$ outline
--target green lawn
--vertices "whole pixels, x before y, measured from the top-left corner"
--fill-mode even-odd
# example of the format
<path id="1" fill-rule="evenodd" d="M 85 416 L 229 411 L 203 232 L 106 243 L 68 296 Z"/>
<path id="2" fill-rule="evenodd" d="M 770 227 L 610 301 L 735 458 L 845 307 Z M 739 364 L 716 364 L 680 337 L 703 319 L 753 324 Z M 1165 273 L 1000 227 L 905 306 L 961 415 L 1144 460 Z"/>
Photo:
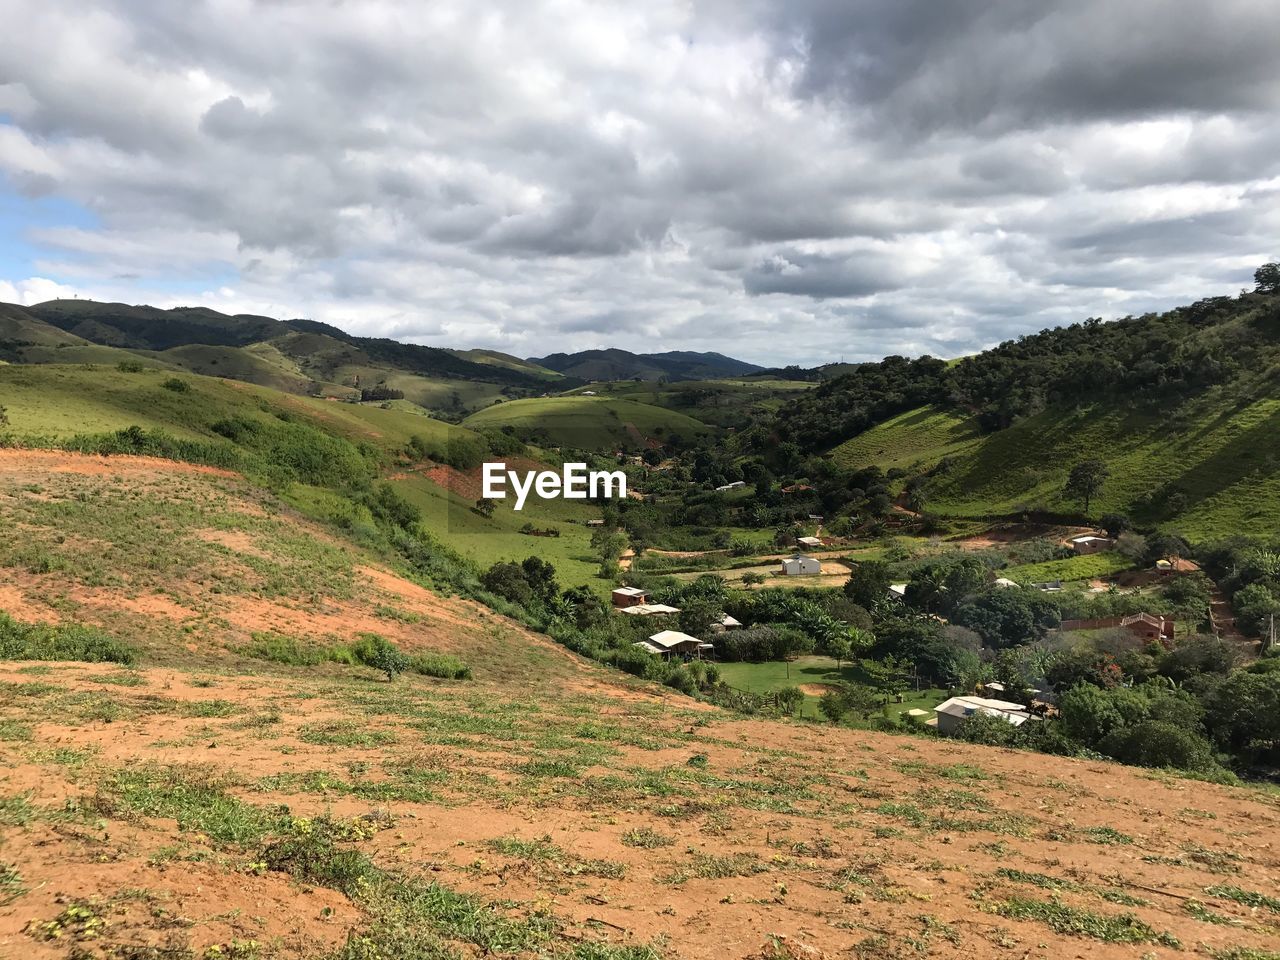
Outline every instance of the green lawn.
<path id="1" fill-rule="evenodd" d="M 632 400 L 574 395 L 525 399 L 496 404 L 473 414 L 464 421 L 464 426 L 501 428 L 511 426 L 523 431 L 538 431 L 545 435 L 551 444 L 581 449 L 609 450 L 619 446 L 638 448 L 641 437 L 659 437 L 673 434 L 691 436 L 708 432 L 708 425 L 676 411 Z"/>
<path id="2" fill-rule="evenodd" d="M 838 671 L 835 659 L 822 656 L 802 656 L 790 661 L 772 661 L 760 663 L 736 662 L 718 664 L 723 680 L 731 686 L 754 693 L 768 693 L 790 686 L 809 684 L 833 684 L 841 681 L 863 683 L 868 681 L 867 674 L 861 663 L 843 663 Z M 914 708 L 930 710 L 951 695 L 948 691 L 932 688 L 905 694 L 903 703 L 893 703 L 885 708 L 886 715 L 895 716 Z M 820 717 L 818 706 L 819 696 L 807 693 L 801 712 L 802 717 Z"/>
<path id="3" fill-rule="evenodd" d="M 420 476 L 412 475 L 391 481 L 399 493 L 422 510 L 423 522 L 440 541 L 483 567 L 505 560 L 520 561 L 535 554 L 556 566 L 561 586 L 588 585 L 603 597 L 613 584 L 598 578 L 599 560 L 590 544 L 591 528 L 585 527 L 585 520 L 599 515 L 599 508 L 575 501 L 530 499 L 522 511 L 513 511 L 510 500 L 499 503 L 492 518 L 486 518 L 473 510 L 474 500 L 454 493 Z M 520 528 L 527 522 L 540 529 L 555 527 L 562 534 L 558 537 L 537 537 L 520 533 Z"/>

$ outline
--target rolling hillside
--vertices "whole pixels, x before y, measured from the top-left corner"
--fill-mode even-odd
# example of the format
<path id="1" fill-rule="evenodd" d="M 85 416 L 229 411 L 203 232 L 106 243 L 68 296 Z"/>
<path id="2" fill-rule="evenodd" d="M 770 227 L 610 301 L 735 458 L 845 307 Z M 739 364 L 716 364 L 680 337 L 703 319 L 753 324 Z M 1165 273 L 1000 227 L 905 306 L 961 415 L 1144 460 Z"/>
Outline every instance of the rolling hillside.
<path id="1" fill-rule="evenodd" d="M 699 353 L 682 351 L 648 354 L 636 354 L 618 349 L 585 350 L 573 354 L 557 353 L 541 358 L 531 358 L 530 362 L 583 380 L 594 381 L 673 379 L 678 380 L 695 380 L 739 376 L 757 371 L 763 368 L 716 353 Z"/>
<path id="2" fill-rule="evenodd" d="M 463 352 L 351 335 L 336 327 L 308 320 L 283 320 L 247 315 L 231 316 L 201 307 L 166 309 L 78 300 L 58 300 L 27 307 L 0 306 L 0 359 L 28 363 L 129 363 L 143 357 L 150 365 L 233 379 L 301 394 L 358 398 L 362 389 L 380 388 L 398 392 L 425 411 L 456 420 L 499 399 L 532 395 L 563 376 L 517 359 L 486 351 Z"/>
<path id="3" fill-rule="evenodd" d="M 597 383 L 573 391 L 578 394 L 587 388 L 601 396 L 623 398 L 666 408 L 715 426 L 741 428 L 772 417 L 783 405 L 799 393 L 812 388 L 812 383 L 801 381 L 769 379 L 753 376 L 749 378 L 723 378 L 659 383 L 655 381 L 636 382 L 631 380 Z"/>
<path id="4" fill-rule="evenodd" d="M 1237 298 L 1215 298 L 1162 314 L 1107 323 L 1093 322 L 1042 332 L 950 364 L 892 358 L 824 383 L 780 410 L 776 427 L 808 445 L 827 448 L 836 463 L 853 470 L 874 467 L 902 472 L 931 512 L 940 516 L 994 518 L 1036 513 L 1081 521 L 1112 512 L 1201 541 L 1236 536 L 1263 536 L 1280 524 L 1280 329 L 1280 296 L 1246 293 Z M 1064 493 L 1071 466 L 1085 460 L 1102 460 L 1109 474 L 1085 518 L 1080 501 Z"/>
<path id="5" fill-rule="evenodd" d="M 711 430 L 707 425 L 679 412 L 631 400 L 599 396 L 572 395 L 560 397 L 545 397 L 513 401 L 490 407 L 468 417 L 463 423 L 466 427 L 501 429 L 511 427 L 520 437 L 550 445 L 601 451 L 619 448 L 642 449 L 647 440 L 677 434 L 686 438 L 706 434 Z"/>
<path id="6" fill-rule="evenodd" d="M 0 368 L 0 403 L 9 422 L 0 431 L 10 444 L 94 449 L 119 446 L 107 435 L 136 427 L 198 446 L 171 454 L 263 473 L 278 469 L 261 458 L 274 456 L 279 445 L 295 448 L 286 464 L 295 480 L 280 487 L 281 495 L 297 507 L 323 519 L 347 516 L 351 509 L 342 497 L 349 485 L 385 480 L 420 510 L 423 528 L 454 552 L 483 568 L 498 560 L 520 560 L 536 551 L 554 560 L 564 581 L 603 591 L 584 522 L 599 511 L 576 501 L 532 502 L 520 514 L 502 506 L 488 519 L 471 510 L 479 494 L 479 468 L 457 469 L 446 464 L 462 452 L 475 463 L 487 448 L 484 439 L 468 429 L 433 420 L 400 400 L 389 405 L 341 403 L 285 393 L 240 382 L 185 375 L 178 378 L 186 387 L 177 391 L 166 386 L 168 374 L 152 370 L 129 372 L 110 367 L 8 365 Z M 527 523 L 559 530 L 560 537 L 534 540 L 520 530 Z M 426 458 L 405 454 L 413 442 Z"/>

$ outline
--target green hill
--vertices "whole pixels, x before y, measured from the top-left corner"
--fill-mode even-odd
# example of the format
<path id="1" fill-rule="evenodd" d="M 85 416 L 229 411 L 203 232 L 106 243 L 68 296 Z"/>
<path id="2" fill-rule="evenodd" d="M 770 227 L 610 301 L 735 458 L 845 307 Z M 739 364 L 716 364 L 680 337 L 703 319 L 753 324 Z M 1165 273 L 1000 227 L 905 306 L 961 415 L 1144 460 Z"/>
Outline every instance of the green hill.
<path id="1" fill-rule="evenodd" d="M 881 469 L 936 516 L 993 518 L 1037 514 L 1062 520 L 1095 521 L 1104 513 L 1123 513 L 1143 526 L 1164 528 L 1201 541 L 1234 535 L 1260 536 L 1280 525 L 1280 296 L 1258 292 L 1209 299 L 1164 313 L 1106 323 L 1094 320 L 1041 332 L 952 363 L 888 358 L 823 383 L 781 408 L 771 430 L 813 453 L 825 453 L 846 470 Z M 1064 492 L 1071 467 L 1084 460 L 1102 460 L 1110 474 L 1084 516 L 1080 500 Z"/>
<path id="2" fill-rule="evenodd" d="M 564 375 L 556 371 L 539 365 L 533 361 L 523 360 L 517 357 L 497 351 L 481 349 L 451 350 L 453 354 L 467 361 L 483 365 L 492 365 L 530 374 L 550 380 L 563 380 Z"/>
<path id="3" fill-rule="evenodd" d="M 681 351 L 647 354 L 636 354 L 617 348 L 552 354 L 542 358 L 531 358 L 530 362 L 583 380 L 604 381 L 637 379 L 654 381 L 663 379 L 694 380 L 746 375 L 762 368 L 715 352 L 703 353 Z"/>
<path id="4" fill-rule="evenodd" d="M 814 387 L 810 382 L 750 377 L 666 382 L 625 380 L 616 382 L 596 383 L 573 392 L 579 394 L 588 389 L 601 396 L 621 398 L 666 408 L 715 426 L 740 428 L 775 415 L 783 405 L 798 394 Z"/>
<path id="5" fill-rule="evenodd" d="M 434 415 L 455 420 L 499 400 L 531 396 L 564 376 L 519 359 L 491 351 L 455 351 L 377 338 L 357 337 L 331 325 L 303 319 L 282 320 L 250 315 L 227 315 L 204 307 L 160 308 L 72 299 L 51 301 L 25 308 L 0 304 L 0 359 L 13 363 L 120 363 L 147 357 L 148 364 L 248 382 L 300 394 L 359 399 L 362 390 L 377 390 L 376 399 L 392 399 L 397 394 Z"/>
<path id="6" fill-rule="evenodd" d="M 572 395 L 518 400 L 493 406 L 472 415 L 463 421 L 464 426 L 475 428 L 513 428 L 517 436 L 545 444 L 591 450 L 606 450 L 618 447 L 637 449 L 643 446 L 646 439 L 668 437 L 675 434 L 688 438 L 708 433 L 710 429 L 706 424 L 679 412 L 631 400 L 599 396 Z"/>
<path id="7" fill-rule="evenodd" d="M 599 515 L 599 508 L 574 501 L 545 502 L 534 499 L 519 514 L 503 503 L 490 519 L 471 510 L 479 493 L 479 462 L 489 455 L 485 439 L 469 429 L 432 419 L 405 401 L 357 404 L 296 395 L 238 381 L 180 373 L 181 389 L 174 389 L 171 374 L 152 369 L 129 371 L 113 366 L 0 365 L 0 403 L 8 422 L 0 428 L 0 445 L 69 445 L 76 449 L 98 449 L 97 438 L 134 427 L 166 433 L 177 441 L 198 444 L 196 459 L 238 465 L 237 451 L 248 453 L 251 465 L 260 457 L 280 457 L 301 480 L 286 486 L 285 497 L 321 518 L 342 513 L 347 470 L 362 449 L 369 451 L 368 471 L 357 464 L 351 477 L 383 478 L 422 512 L 423 527 L 450 549 L 480 565 L 537 554 L 554 562 L 565 584 L 588 583 L 603 590 L 585 519 Z M 555 527 L 560 536 L 534 539 L 520 530 L 527 524 L 543 530 Z M 444 466 L 447 461 L 459 464 L 462 470 Z M 170 456 L 189 456 L 179 449 Z M 418 452 L 406 452 L 412 442 Z"/>

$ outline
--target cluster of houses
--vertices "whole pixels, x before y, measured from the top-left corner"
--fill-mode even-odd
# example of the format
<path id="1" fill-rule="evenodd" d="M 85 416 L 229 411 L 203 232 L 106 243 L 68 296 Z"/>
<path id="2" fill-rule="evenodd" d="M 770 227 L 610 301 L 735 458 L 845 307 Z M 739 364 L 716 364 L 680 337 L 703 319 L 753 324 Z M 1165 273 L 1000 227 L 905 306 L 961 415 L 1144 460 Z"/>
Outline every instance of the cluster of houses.
<path id="1" fill-rule="evenodd" d="M 700 659 L 712 653 L 714 646 L 688 634 L 673 630 L 662 630 L 652 635 L 646 640 L 637 642 L 633 645 L 653 654 L 669 658 L 677 656 L 686 659 Z M 612 591 L 611 600 L 614 609 L 621 614 L 633 616 L 666 616 L 677 615 L 681 612 L 679 608 L 665 604 L 653 603 L 648 592 L 638 587 L 618 587 Z M 720 632 L 741 628 L 741 622 L 726 613 L 719 620 L 711 625 L 712 632 Z"/>

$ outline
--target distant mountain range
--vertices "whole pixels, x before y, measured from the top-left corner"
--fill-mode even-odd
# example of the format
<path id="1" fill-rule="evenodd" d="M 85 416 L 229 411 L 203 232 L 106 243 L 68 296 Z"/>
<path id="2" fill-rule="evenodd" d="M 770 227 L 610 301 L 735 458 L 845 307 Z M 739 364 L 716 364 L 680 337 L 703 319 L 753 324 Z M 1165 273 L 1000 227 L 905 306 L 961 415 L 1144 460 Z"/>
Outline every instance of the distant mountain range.
<path id="1" fill-rule="evenodd" d="M 649 354 L 637 354 L 619 349 L 598 349 L 570 353 L 556 353 L 540 358 L 529 358 L 529 363 L 575 378 L 595 381 L 640 380 L 698 380 L 747 375 L 765 368 L 713 352 L 673 351 Z"/>
<path id="2" fill-rule="evenodd" d="M 492 350 L 455 350 L 354 335 L 329 324 L 306 319 L 281 320 L 250 314 L 230 315 L 199 306 L 162 309 L 150 306 L 62 298 L 30 306 L 0 304 L 0 362 L 117 364 L 124 362 L 245 381 L 294 393 L 360 399 L 402 399 L 441 417 L 455 420 L 495 402 L 568 390 L 587 381 L 612 380 L 681 381 L 743 376 L 763 368 L 719 354 L 676 351 L 642 355 L 614 349 L 554 354 L 542 360 L 527 360 Z"/>

